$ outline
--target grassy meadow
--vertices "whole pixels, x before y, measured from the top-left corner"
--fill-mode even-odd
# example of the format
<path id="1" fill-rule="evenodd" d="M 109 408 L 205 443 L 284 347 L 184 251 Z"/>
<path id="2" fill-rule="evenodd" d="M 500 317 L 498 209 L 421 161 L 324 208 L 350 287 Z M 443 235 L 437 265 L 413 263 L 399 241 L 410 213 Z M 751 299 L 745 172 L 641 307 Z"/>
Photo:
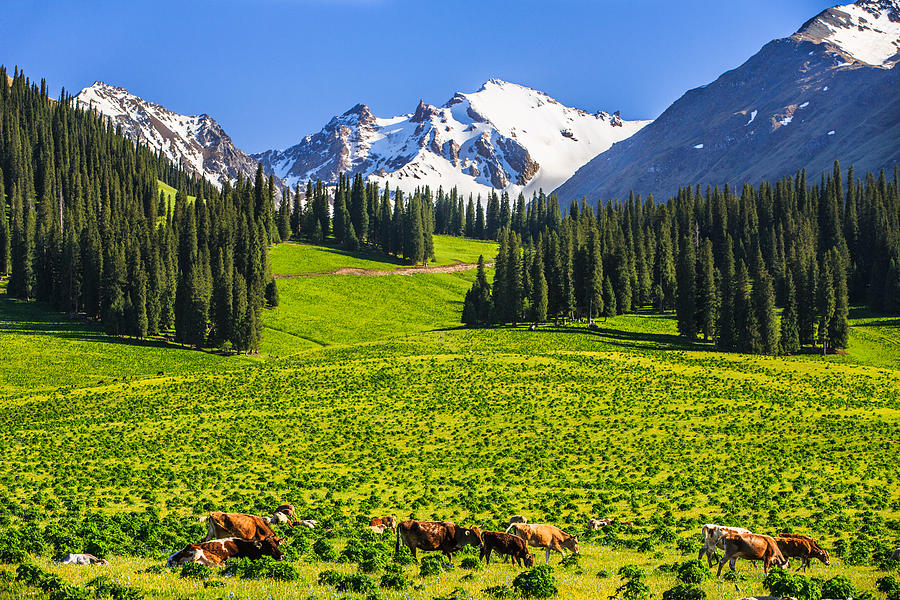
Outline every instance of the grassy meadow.
<path id="1" fill-rule="evenodd" d="M 511 513 L 558 525 L 582 539 L 580 560 L 564 566 L 551 556 L 560 598 L 611 598 L 622 582 L 616 572 L 624 564 L 642 567 L 655 600 L 676 583 L 670 565 L 697 556 L 700 525 L 716 521 L 770 534 L 786 529 L 815 535 L 832 552 L 832 567 L 814 563 L 809 574 L 825 579 L 844 574 L 858 589 L 873 592 L 883 549 L 900 545 L 900 319 L 853 311 L 850 353 L 837 356 L 766 357 L 723 354 L 678 338 L 673 315 L 643 313 L 606 319 L 590 330 L 584 324 L 468 330 L 458 327 L 462 296 L 475 278 L 472 271 L 381 276 L 325 275 L 279 278 L 280 306 L 265 313 L 262 356 L 222 356 L 165 345 L 117 340 L 37 306 L 0 298 L 0 557 L 6 528 L 23 530 L 33 562 L 79 587 L 100 573 L 159 598 L 314 598 L 363 597 L 318 584 L 318 574 L 328 569 L 355 574 L 357 561 L 325 562 L 311 544 L 321 536 L 339 553 L 356 542 L 370 516 L 386 514 L 500 528 Z M 283 501 L 295 504 L 299 518 L 317 518 L 329 532 L 284 532 L 298 577 L 295 581 L 251 580 L 216 573 L 206 582 L 160 568 L 165 556 L 202 535 L 196 518 L 209 510 L 266 513 Z M 496 562 L 478 571 L 461 568 L 459 555 L 455 570 L 422 577 L 416 564 L 402 568 L 411 585 L 403 591 L 380 590 L 382 598 L 427 599 L 449 597 L 491 598 L 486 587 L 510 584 L 519 569 Z M 344 267 L 395 271 L 400 266 L 378 254 L 346 253 L 327 246 L 285 244 L 272 249 L 273 273 L 285 276 L 329 272 Z M 762 571 L 740 561 L 737 580 L 706 580 L 701 585 L 710 600 L 765 594 Z M 492 259 L 492 244 L 435 236 L 437 264 Z M 111 558 L 109 567 L 59 566 L 50 559 L 62 549 L 81 552 L 92 539 Z M 42 594 L 13 581 L 16 566 L 0 564 L 0 599 Z M 599 534 L 586 532 L 586 519 L 606 516 L 632 521 L 636 526 Z M 137 546 L 121 543 L 122 536 L 141 540 Z M 57 531 L 74 526 L 78 532 L 65 537 Z"/>

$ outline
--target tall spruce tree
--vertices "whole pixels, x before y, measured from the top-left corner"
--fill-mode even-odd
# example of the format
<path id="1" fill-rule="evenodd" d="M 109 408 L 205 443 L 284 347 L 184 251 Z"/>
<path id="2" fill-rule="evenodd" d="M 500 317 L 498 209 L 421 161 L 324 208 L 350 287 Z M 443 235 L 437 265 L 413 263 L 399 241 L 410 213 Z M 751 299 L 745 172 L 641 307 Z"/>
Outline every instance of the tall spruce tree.
<path id="1" fill-rule="evenodd" d="M 692 341 L 695 339 L 699 328 L 696 320 L 697 312 L 697 291 L 695 275 L 696 267 L 696 256 L 693 239 L 689 234 L 682 237 L 678 261 L 677 276 L 677 294 L 676 313 L 679 333 Z"/>

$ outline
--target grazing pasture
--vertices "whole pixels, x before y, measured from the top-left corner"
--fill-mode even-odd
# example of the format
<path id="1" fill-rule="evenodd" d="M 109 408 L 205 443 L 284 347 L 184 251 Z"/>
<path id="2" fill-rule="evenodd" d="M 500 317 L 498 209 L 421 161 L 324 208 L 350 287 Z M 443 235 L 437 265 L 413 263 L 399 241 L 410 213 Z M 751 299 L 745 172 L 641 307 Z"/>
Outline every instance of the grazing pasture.
<path id="1" fill-rule="evenodd" d="M 561 564 L 557 554 L 550 559 L 560 598 L 610 598 L 628 582 L 644 582 L 655 600 L 676 584 L 678 564 L 698 557 L 703 523 L 735 524 L 763 534 L 790 531 L 812 534 L 830 551 L 832 567 L 814 561 L 807 575 L 825 579 L 844 574 L 859 590 L 872 592 L 890 564 L 883 553 L 900 544 L 900 475 L 896 440 L 900 439 L 900 321 L 855 312 L 849 356 L 766 357 L 716 353 L 706 345 L 687 346 L 676 334 L 673 315 L 638 314 L 609 318 L 590 331 L 584 324 L 471 330 L 457 328 L 460 298 L 475 276 L 470 272 L 384 277 L 326 276 L 280 280 L 281 307 L 264 313 L 266 357 L 222 357 L 189 350 L 113 342 L 98 333 L 70 339 L 65 320 L 0 297 L 0 322 L 17 324 L 0 332 L 0 344 L 15 343 L 28 361 L 0 353 L 0 560 L 5 548 L 24 547 L 39 567 L 81 587 L 102 574 L 159 598 L 284 598 L 333 597 L 346 587 L 409 582 L 401 589 L 381 587 L 381 597 L 432 600 L 461 588 L 473 598 L 491 598 L 491 586 L 510 586 L 521 568 L 498 560 L 477 569 L 478 548 L 458 553 L 452 571 L 435 564 L 390 567 L 395 534 L 362 532 L 373 516 L 442 520 L 501 531 L 515 513 L 578 535 L 581 554 Z M 279 527 L 290 562 L 257 580 L 253 571 L 165 570 L 165 557 L 206 533 L 197 518 L 214 510 L 265 515 L 284 501 L 294 505 L 297 519 L 317 519 L 317 530 Z M 739 560 L 737 580 L 701 578 L 699 584 L 710 600 L 767 594 L 761 570 Z M 88 552 L 109 559 L 110 566 L 55 565 L 50 559 L 59 552 Z M 35 591 L 15 582 L 16 566 L 0 564 L 0 600 Z M 604 517 L 634 522 L 588 532 L 588 519 Z M 116 372 L 141 375 L 111 383 Z"/>

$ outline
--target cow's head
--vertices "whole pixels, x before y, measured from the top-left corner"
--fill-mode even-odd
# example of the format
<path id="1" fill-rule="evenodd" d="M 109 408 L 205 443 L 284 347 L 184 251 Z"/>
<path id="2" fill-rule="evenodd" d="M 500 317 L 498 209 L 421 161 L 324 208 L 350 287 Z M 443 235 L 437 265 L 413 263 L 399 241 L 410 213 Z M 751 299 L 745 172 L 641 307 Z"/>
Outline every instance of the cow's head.
<path id="1" fill-rule="evenodd" d="M 278 546 L 283 542 L 283 539 L 275 536 L 268 536 L 266 539 L 254 541 L 254 544 L 262 556 L 270 556 L 277 560 L 283 560 L 283 555 Z"/>
<path id="2" fill-rule="evenodd" d="M 170 568 L 177 567 L 189 562 L 197 562 L 197 560 L 202 553 L 200 546 L 192 544 L 177 552 L 176 552 L 169 556 L 166 562 L 166 566 Z"/>
<path id="3" fill-rule="evenodd" d="M 577 536 L 571 535 L 562 542 L 562 546 L 570 551 L 574 554 L 579 554 L 579 547 L 578 540 Z"/>
<path id="4" fill-rule="evenodd" d="M 524 564 L 526 568 L 530 568 L 533 567 L 534 563 L 534 558 L 532 554 L 526 550 L 526 554 L 523 560 Z"/>
<path id="5" fill-rule="evenodd" d="M 476 526 L 471 528 L 460 528 L 457 541 L 459 546 L 470 545 L 481 547 L 484 546 L 480 529 Z"/>
<path id="6" fill-rule="evenodd" d="M 829 556 L 827 551 L 823 548 L 813 548 L 811 553 L 811 557 L 819 560 L 827 566 L 830 565 Z"/>

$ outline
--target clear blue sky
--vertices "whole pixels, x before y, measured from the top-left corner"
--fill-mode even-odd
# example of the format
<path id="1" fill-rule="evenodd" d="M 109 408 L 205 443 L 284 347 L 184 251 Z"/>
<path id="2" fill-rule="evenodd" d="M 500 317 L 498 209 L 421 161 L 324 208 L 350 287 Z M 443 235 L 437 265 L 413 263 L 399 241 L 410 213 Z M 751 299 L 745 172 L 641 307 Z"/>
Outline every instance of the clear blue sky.
<path id="1" fill-rule="evenodd" d="M 430 104 L 443 104 L 456 91 L 475 91 L 487 78 L 496 77 L 540 89 L 566 104 L 589 110 L 621 111 L 624 118 L 654 118 L 688 89 L 707 83 L 724 71 L 738 66 L 771 39 L 788 36 L 808 19 L 836 2 L 817 0 L 597 0 L 501 1 L 351 0 L 268 0 L 75 2 L 55 0 L 4 0 L 0 18 L 0 61 L 10 69 L 19 64 L 32 79 L 46 78 L 54 94 L 62 87 L 75 92 L 99 79 L 185 114 L 208 113 L 220 122 L 240 148 L 253 152 L 292 145 L 356 103 L 367 103 L 378 117 L 413 112 L 420 97 Z"/>

